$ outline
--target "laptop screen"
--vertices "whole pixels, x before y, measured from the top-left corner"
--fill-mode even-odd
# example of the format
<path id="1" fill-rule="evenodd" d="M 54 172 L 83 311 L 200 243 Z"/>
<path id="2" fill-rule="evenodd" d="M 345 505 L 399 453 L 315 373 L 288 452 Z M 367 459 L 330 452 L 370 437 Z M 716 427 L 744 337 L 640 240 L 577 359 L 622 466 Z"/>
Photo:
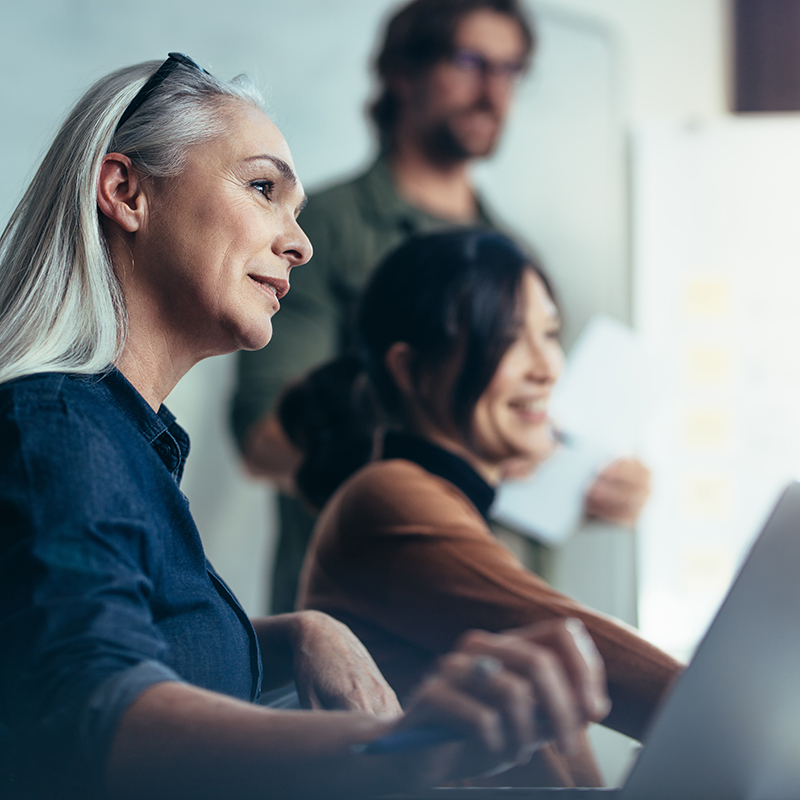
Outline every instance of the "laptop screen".
<path id="1" fill-rule="evenodd" d="M 683 800 L 702 799 L 788 800 L 800 796 L 800 484 L 792 484 L 785 490 L 752 549 L 689 666 L 680 677 L 657 716 L 621 794 L 624 800 Z"/>

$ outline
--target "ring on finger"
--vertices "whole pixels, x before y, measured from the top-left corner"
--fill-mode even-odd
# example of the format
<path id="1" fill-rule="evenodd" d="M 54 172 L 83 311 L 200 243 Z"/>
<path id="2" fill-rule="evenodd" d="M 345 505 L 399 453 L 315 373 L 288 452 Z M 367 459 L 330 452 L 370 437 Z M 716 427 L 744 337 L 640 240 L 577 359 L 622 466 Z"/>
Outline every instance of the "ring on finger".
<path id="1" fill-rule="evenodd" d="M 500 660 L 492 656 L 479 656 L 474 660 L 471 672 L 471 678 L 480 686 L 485 686 L 492 677 L 502 670 L 503 666 Z"/>

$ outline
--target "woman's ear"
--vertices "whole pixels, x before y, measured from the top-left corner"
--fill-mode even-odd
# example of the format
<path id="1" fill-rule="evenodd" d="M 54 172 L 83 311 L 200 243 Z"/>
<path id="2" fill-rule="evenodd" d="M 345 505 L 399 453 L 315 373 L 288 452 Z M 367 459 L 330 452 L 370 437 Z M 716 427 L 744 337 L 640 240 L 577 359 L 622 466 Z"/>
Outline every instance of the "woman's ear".
<path id="1" fill-rule="evenodd" d="M 97 201 L 99 209 L 106 218 L 116 223 L 125 231 L 131 233 L 138 230 L 142 222 L 146 202 L 141 180 L 128 157 L 118 153 L 110 153 L 105 155 L 101 164 L 97 190 Z"/>
<path id="2" fill-rule="evenodd" d="M 408 400 L 413 398 L 416 394 L 413 376 L 413 362 L 416 354 L 408 343 L 402 341 L 393 343 L 385 354 L 384 363 L 389 374 L 403 396 Z"/>

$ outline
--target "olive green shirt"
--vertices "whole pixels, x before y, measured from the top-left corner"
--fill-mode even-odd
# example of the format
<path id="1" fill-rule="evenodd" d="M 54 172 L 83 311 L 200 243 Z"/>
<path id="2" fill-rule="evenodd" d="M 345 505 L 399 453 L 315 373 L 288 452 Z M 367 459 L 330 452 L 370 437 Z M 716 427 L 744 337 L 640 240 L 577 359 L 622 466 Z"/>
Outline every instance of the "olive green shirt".
<path id="1" fill-rule="evenodd" d="M 274 333 L 270 344 L 264 350 L 239 353 L 237 381 L 232 410 L 233 429 L 240 446 L 249 428 L 270 410 L 283 385 L 315 366 L 341 353 L 350 341 L 349 328 L 356 300 L 374 268 L 383 256 L 411 235 L 453 227 L 455 223 L 431 215 L 413 206 L 397 194 L 386 157 L 380 157 L 366 171 L 355 178 L 312 195 L 299 221 L 314 247 L 314 255 L 309 264 L 292 270 L 290 291 L 281 302 L 281 310 L 273 319 Z M 478 212 L 473 224 L 497 229 L 501 228 L 478 200 Z"/>

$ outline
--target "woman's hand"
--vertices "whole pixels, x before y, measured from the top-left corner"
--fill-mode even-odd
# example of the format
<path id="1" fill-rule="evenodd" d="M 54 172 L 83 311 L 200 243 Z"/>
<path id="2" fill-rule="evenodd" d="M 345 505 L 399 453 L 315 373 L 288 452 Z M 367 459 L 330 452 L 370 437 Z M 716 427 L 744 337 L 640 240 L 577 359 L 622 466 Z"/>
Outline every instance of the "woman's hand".
<path id="1" fill-rule="evenodd" d="M 294 680 L 303 707 L 314 709 L 365 711 L 372 714 L 395 716 L 401 713 L 401 708 L 394 692 L 384 678 L 368 651 L 347 626 L 324 613 L 316 611 L 302 611 L 253 620 L 262 651 L 266 688 L 276 687 Z"/>
<path id="2" fill-rule="evenodd" d="M 599 473 L 585 495 L 584 508 L 589 516 L 632 527 L 634 526 L 650 494 L 650 472 L 644 464 L 635 458 L 622 458 L 611 463 Z"/>
<path id="3" fill-rule="evenodd" d="M 417 756 L 428 761 L 421 774 L 422 781 L 434 781 L 499 771 L 529 761 L 533 753 L 545 741 L 554 739 L 567 753 L 579 747 L 581 733 L 589 721 L 600 721 L 610 709 L 602 660 L 582 623 L 577 620 L 553 620 L 526 628 L 500 634 L 473 631 L 461 636 L 453 652 L 440 659 L 438 671 L 423 682 L 411 699 L 407 714 L 393 729 L 399 731 L 414 727 L 446 728 L 463 737 L 464 741 L 430 748 Z"/>
<path id="4" fill-rule="evenodd" d="M 396 716 L 403 712 L 395 693 L 386 681 L 367 649 L 346 625 L 321 612 L 296 612 L 299 620 L 293 640 L 293 658 L 295 681 L 303 707 L 315 709 L 365 711 L 378 715 Z"/>

